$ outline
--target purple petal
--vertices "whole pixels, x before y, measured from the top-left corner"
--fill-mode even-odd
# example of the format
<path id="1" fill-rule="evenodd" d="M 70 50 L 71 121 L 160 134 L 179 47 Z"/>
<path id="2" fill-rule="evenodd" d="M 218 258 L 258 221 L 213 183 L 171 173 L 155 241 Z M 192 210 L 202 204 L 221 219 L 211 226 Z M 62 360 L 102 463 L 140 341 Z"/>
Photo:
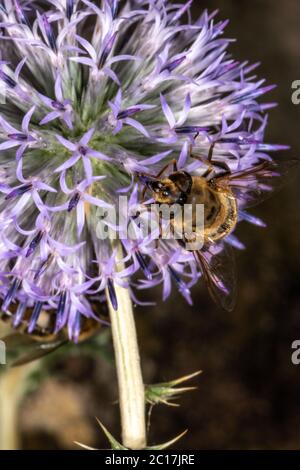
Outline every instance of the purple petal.
<path id="1" fill-rule="evenodd" d="M 106 67 L 102 69 L 103 73 L 108 76 L 108 77 L 112 79 L 112 81 L 116 83 L 119 87 L 121 85 L 120 81 L 118 77 L 114 71 L 110 68 L 108 67 Z"/>
<path id="2" fill-rule="evenodd" d="M 72 114 L 68 111 L 63 114 L 63 119 L 69 129 L 72 130 L 73 128 L 73 124 L 71 115 Z"/>
<path id="3" fill-rule="evenodd" d="M 40 190 L 48 191 L 49 192 L 56 193 L 57 191 L 56 189 L 45 183 L 40 181 L 41 182 L 36 183 L 36 187 Z"/>
<path id="4" fill-rule="evenodd" d="M 62 173 L 60 176 L 60 184 L 62 191 L 66 194 L 71 194 L 73 191 L 73 189 L 71 189 L 67 186 L 65 176 L 66 178 L 66 174 L 67 173 L 63 172 Z"/>
<path id="5" fill-rule="evenodd" d="M 183 145 L 178 161 L 178 167 L 179 169 L 184 168 L 186 163 L 189 152 L 189 143 L 186 141 Z"/>
<path id="6" fill-rule="evenodd" d="M 188 2 L 181 7 L 173 17 L 172 20 L 172 24 L 176 23 L 187 10 L 189 10 L 193 2 L 193 0 L 189 0 Z"/>
<path id="7" fill-rule="evenodd" d="M 23 119 L 22 122 L 22 128 L 23 132 L 27 134 L 29 130 L 29 124 L 33 114 L 34 114 L 35 110 L 36 107 L 34 105 L 26 114 Z"/>
<path id="8" fill-rule="evenodd" d="M 61 113 L 56 111 L 54 111 L 49 113 L 40 121 L 39 125 L 44 125 L 48 123 L 49 122 L 53 121 L 55 119 L 60 117 L 61 115 Z"/>
<path id="9" fill-rule="evenodd" d="M 58 102 L 63 102 L 64 99 L 62 91 L 62 83 L 60 75 L 58 73 L 58 75 L 55 82 L 55 96 Z"/>
<path id="10" fill-rule="evenodd" d="M 12 126 L 1 116 L 0 117 L 0 124 L 3 129 L 9 134 L 18 133 L 19 131 Z"/>
<path id="11" fill-rule="evenodd" d="M 88 156 L 96 158 L 100 160 L 111 161 L 112 159 L 112 158 L 104 154 L 103 153 L 92 149 L 88 149 Z"/>
<path id="12" fill-rule="evenodd" d="M 184 56 L 178 58 L 171 62 L 169 62 L 162 67 L 161 72 L 167 71 L 170 73 L 174 70 L 181 65 L 186 58 L 185 54 Z"/>
<path id="13" fill-rule="evenodd" d="M 110 65 L 120 61 L 125 61 L 130 60 L 137 61 L 141 61 L 142 59 L 143 58 L 139 57 L 133 55 L 123 54 L 121 55 L 113 56 L 112 58 L 108 60 L 108 62 Z"/>
<path id="14" fill-rule="evenodd" d="M 110 299 L 112 305 L 115 311 L 119 310 L 118 309 L 118 302 L 114 285 L 113 281 L 110 277 L 107 281 L 107 286 Z"/>
<path id="15" fill-rule="evenodd" d="M 109 55 L 112 50 L 117 34 L 117 32 L 114 32 L 109 38 L 108 36 L 108 40 L 105 38 L 106 45 L 105 46 L 100 57 L 99 64 L 99 68 L 103 67 Z"/>
<path id="16" fill-rule="evenodd" d="M 70 212 L 77 206 L 80 200 L 81 194 L 77 192 L 75 192 L 75 193 L 72 197 L 69 202 L 67 211 Z"/>
<path id="17" fill-rule="evenodd" d="M 90 159 L 86 156 L 84 157 L 83 158 L 83 164 L 86 176 L 86 179 L 89 181 L 91 181 L 93 177 L 93 170 L 92 165 Z"/>
<path id="18" fill-rule="evenodd" d="M 62 243 L 60 243 L 50 237 L 49 238 L 49 244 L 55 248 L 62 256 L 67 256 L 73 254 L 74 254 L 74 252 L 78 250 L 85 245 L 85 242 L 83 242 L 76 244 L 72 246 L 68 246 Z M 59 263 L 59 260 L 56 261 Z"/>
<path id="19" fill-rule="evenodd" d="M 24 194 L 32 189 L 32 184 L 30 183 L 23 185 L 16 188 L 6 195 L 5 199 L 7 200 L 12 199 L 16 197 Z"/>
<path id="20" fill-rule="evenodd" d="M 25 151 L 26 151 L 27 145 L 28 144 L 24 144 L 20 146 L 16 152 L 16 160 L 18 161 L 22 158 Z"/>
<path id="21" fill-rule="evenodd" d="M 70 21 L 74 10 L 74 0 L 66 0 L 66 14 L 69 21 Z"/>
<path id="22" fill-rule="evenodd" d="M 168 150 L 168 151 L 163 152 L 148 158 L 143 160 L 139 161 L 139 164 L 144 165 L 150 165 L 158 163 L 166 157 L 172 153 L 172 150 Z"/>
<path id="23" fill-rule="evenodd" d="M 34 307 L 28 327 L 28 333 L 31 334 L 34 330 L 38 321 L 42 309 L 43 303 L 41 302 L 37 302 Z"/>
<path id="24" fill-rule="evenodd" d="M 24 57 L 19 63 L 16 68 L 15 71 L 15 77 L 17 81 L 19 80 L 19 76 L 27 59 L 27 57 Z"/>
<path id="25" fill-rule="evenodd" d="M 2 306 L 2 309 L 5 313 L 9 307 L 12 301 L 13 301 L 20 286 L 20 280 L 16 279 L 14 279 L 5 297 L 4 298 Z"/>
<path id="26" fill-rule="evenodd" d="M 45 13 L 41 17 L 42 23 L 47 37 L 49 42 L 49 44 L 53 51 L 57 53 L 57 48 L 56 39 L 55 39 L 53 30 L 51 25 Z"/>
<path id="27" fill-rule="evenodd" d="M 27 306 L 26 302 L 21 302 L 23 303 L 19 303 L 17 310 L 14 316 L 13 323 L 13 328 L 18 328 L 22 322 L 23 318 L 27 308 Z"/>
<path id="28" fill-rule="evenodd" d="M 73 152 L 76 151 L 77 147 L 77 145 L 61 136 L 57 134 L 56 137 L 59 142 L 66 148 Z"/>
<path id="29" fill-rule="evenodd" d="M 124 121 L 126 124 L 134 128 L 141 133 L 146 137 L 149 138 L 150 136 L 148 132 L 143 125 L 136 120 L 131 118 L 126 118 Z"/>
<path id="30" fill-rule="evenodd" d="M 60 172 L 64 171 L 73 166 L 74 166 L 81 157 L 81 155 L 79 154 L 75 154 L 63 164 L 56 169 L 55 172 Z"/>
<path id="31" fill-rule="evenodd" d="M 92 128 L 87 131 L 80 140 L 80 144 L 84 146 L 87 146 L 93 135 L 96 129 Z"/>
<path id="32" fill-rule="evenodd" d="M 60 293 L 59 302 L 57 309 L 56 316 L 56 321 L 54 333 L 56 333 L 61 330 L 64 326 L 67 319 L 66 315 L 65 314 L 67 298 L 67 293 L 65 292 Z"/>
<path id="33" fill-rule="evenodd" d="M 121 88 L 120 88 L 117 93 L 115 99 L 114 103 L 116 107 L 117 107 L 119 111 L 120 110 L 122 101 L 122 92 Z"/>
<path id="34" fill-rule="evenodd" d="M 89 66 L 93 68 L 95 67 L 95 65 L 92 59 L 84 57 L 71 57 L 70 60 L 77 63 L 81 63 L 81 64 Z"/>
<path id="35" fill-rule="evenodd" d="M 113 205 L 106 202 L 100 199 L 94 197 L 86 193 L 84 196 L 85 201 L 89 202 L 90 204 L 95 205 L 102 208 L 108 208 L 110 209 L 114 207 Z"/>
<path id="36" fill-rule="evenodd" d="M 9 141 L 4 142 L 0 144 L 0 150 L 4 150 L 12 148 L 17 146 L 21 144 L 20 143 L 16 141 L 9 140 Z"/>
<path id="37" fill-rule="evenodd" d="M 192 103 L 191 102 L 191 98 L 190 94 L 187 94 L 185 101 L 184 108 L 182 114 L 179 119 L 177 123 L 177 126 L 180 126 L 186 122 L 187 118 L 191 108 Z"/>
<path id="38" fill-rule="evenodd" d="M 0 78 L 9 88 L 13 89 L 17 87 L 17 83 L 13 79 L 0 69 Z"/>
<path id="39" fill-rule="evenodd" d="M 31 198 L 31 193 L 26 192 L 28 193 L 23 194 L 19 201 L 16 203 L 10 213 L 11 216 L 13 217 L 19 215 L 19 213 L 21 213 Z"/>
<path id="40" fill-rule="evenodd" d="M 30 243 L 25 256 L 26 256 L 27 259 L 36 249 L 40 243 L 44 235 L 45 234 L 41 231 L 39 231 Z"/>
<path id="41" fill-rule="evenodd" d="M 83 230 L 85 223 L 85 210 L 83 201 L 79 201 L 77 207 L 76 212 L 77 210 L 77 232 L 79 238 Z"/>
<path id="42" fill-rule="evenodd" d="M 160 97 L 162 108 L 164 114 L 168 122 L 171 129 L 172 129 L 175 127 L 176 121 L 174 115 L 169 106 L 166 100 L 162 94 L 161 93 Z"/>
<path id="43" fill-rule="evenodd" d="M 97 62 L 97 53 L 95 49 L 87 40 L 82 37 L 78 35 L 75 36 L 77 40 L 85 49 L 89 54 L 94 64 Z"/>

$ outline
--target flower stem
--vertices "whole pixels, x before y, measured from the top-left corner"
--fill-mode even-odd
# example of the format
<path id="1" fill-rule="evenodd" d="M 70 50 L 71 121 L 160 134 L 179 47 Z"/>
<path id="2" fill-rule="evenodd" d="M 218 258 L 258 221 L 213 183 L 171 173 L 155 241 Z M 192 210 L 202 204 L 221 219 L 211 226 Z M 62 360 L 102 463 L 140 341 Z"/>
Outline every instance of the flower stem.
<path id="1" fill-rule="evenodd" d="M 145 391 L 142 377 L 136 330 L 131 299 L 130 297 L 129 290 L 116 285 L 115 289 L 118 302 L 118 311 L 114 310 L 111 304 L 109 306 L 116 365 L 119 390 L 119 398 L 122 428 L 122 437 L 123 445 L 127 448 L 135 450 L 146 448 L 145 398 Z"/>
<path id="2" fill-rule="evenodd" d="M 19 440 L 19 410 L 21 401 L 27 389 L 27 379 L 37 365 L 34 364 L 30 364 L 20 367 L 10 368 L 1 373 L 0 380 L 0 450 L 18 450 L 20 445 Z"/>

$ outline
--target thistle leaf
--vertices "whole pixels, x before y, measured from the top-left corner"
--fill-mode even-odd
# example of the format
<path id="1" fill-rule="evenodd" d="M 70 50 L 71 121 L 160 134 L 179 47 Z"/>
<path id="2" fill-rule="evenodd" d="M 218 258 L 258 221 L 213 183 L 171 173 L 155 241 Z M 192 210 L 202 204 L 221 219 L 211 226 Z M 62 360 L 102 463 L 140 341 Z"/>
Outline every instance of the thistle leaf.
<path id="1" fill-rule="evenodd" d="M 98 423 L 106 436 L 110 443 L 112 451 L 113 450 L 129 450 L 129 449 L 125 447 L 115 439 L 112 435 L 102 423 L 96 418 Z M 184 432 L 169 441 L 166 442 L 158 445 L 145 447 L 145 450 L 162 450 L 166 449 L 170 447 L 183 437 L 187 432 L 189 430 L 185 430 Z M 86 450 L 100 450 L 88 446 L 79 442 L 75 441 L 75 445 L 76 444 Z"/>
<path id="2" fill-rule="evenodd" d="M 170 447 L 182 438 L 188 431 L 189 430 L 186 430 L 171 440 L 159 445 L 151 446 L 146 448 L 146 450 L 162 450 L 166 449 Z"/>
<path id="3" fill-rule="evenodd" d="M 86 450 L 97 450 L 99 449 L 93 448 L 77 441 L 74 441 L 75 444 L 81 447 Z"/>
<path id="4" fill-rule="evenodd" d="M 195 373 L 181 377 L 177 379 L 167 382 L 151 385 L 147 385 L 145 388 L 145 394 L 146 402 L 153 406 L 160 403 L 170 406 L 180 406 L 177 404 L 172 402 L 172 400 L 176 400 L 180 395 L 186 392 L 191 391 L 196 389 L 196 387 L 176 387 L 179 385 L 201 374 L 202 371 L 195 372 Z"/>
<path id="5" fill-rule="evenodd" d="M 112 450 L 129 450 L 117 441 L 107 429 L 100 421 L 98 418 L 96 418 L 98 423 L 103 431 L 107 438 L 110 443 Z"/>

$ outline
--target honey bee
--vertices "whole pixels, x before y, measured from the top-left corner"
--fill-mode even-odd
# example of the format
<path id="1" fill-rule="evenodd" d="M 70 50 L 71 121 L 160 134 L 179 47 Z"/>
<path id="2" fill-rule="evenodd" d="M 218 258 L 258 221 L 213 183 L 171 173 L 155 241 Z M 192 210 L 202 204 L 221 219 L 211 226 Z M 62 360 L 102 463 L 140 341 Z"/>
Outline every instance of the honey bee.
<path id="1" fill-rule="evenodd" d="M 178 205 L 183 206 L 188 203 L 192 208 L 191 220 L 184 218 L 184 221 L 175 217 L 170 221 L 173 226 L 174 231 L 181 234 L 179 242 L 188 251 L 192 251 L 199 266 L 212 298 L 224 308 L 229 311 L 234 308 L 236 297 L 236 280 L 233 254 L 229 245 L 224 243 L 225 238 L 232 233 L 238 223 L 238 207 L 246 209 L 266 199 L 277 184 L 278 180 L 275 176 L 281 176 L 281 168 L 268 160 L 246 170 L 231 172 L 227 166 L 222 165 L 220 174 L 216 173 L 216 166 L 209 162 L 208 168 L 202 176 L 192 175 L 185 171 L 178 170 L 176 160 L 172 160 L 157 176 L 142 174 L 137 175 L 145 186 L 142 196 L 149 190 L 156 204 Z M 199 227 L 197 224 L 195 207 L 199 204 L 204 205 L 204 220 Z M 190 244 L 198 240 L 202 240 L 201 249 L 190 248 Z M 168 176 L 162 177 L 171 165 L 173 167 L 172 171 Z M 192 233 L 186 230 L 192 226 Z"/>
<path id="2" fill-rule="evenodd" d="M 28 329 L 29 321 L 31 317 L 33 309 L 27 307 L 22 322 L 14 332 L 1 339 L 5 342 L 7 349 L 7 353 L 12 352 L 16 358 L 12 361 L 11 366 L 19 366 L 41 358 L 55 351 L 69 342 L 67 327 L 56 333 L 54 324 L 55 318 L 55 311 L 48 311 L 42 310 L 40 314 L 38 323 L 32 333 L 28 334 Z M 103 325 L 96 320 L 97 319 L 81 317 L 81 331 L 78 339 L 78 343 L 82 343 L 87 340 L 98 334 Z M 11 306 L 10 310 L 2 314 L 1 320 L 11 324 L 13 320 L 14 314 L 17 308 L 17 303 Z M 106 302 L 101 302 L 103 316 L 107 317 L 108 314 Z M 91 303 L 92 308 L 96 314 L 99 309 L 99 305 Z"/>

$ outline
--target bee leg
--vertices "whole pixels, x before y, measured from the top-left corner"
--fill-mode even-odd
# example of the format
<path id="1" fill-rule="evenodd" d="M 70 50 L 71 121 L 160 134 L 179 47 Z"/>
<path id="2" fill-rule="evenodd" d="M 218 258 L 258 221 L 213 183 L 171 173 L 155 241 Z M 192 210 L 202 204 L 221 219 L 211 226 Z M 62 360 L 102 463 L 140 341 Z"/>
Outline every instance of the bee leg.
<path id="1" fill-rule="evenodd" d="M 204 178 L 208 181 L 209 181 L 215 178 L 216 174 L 216 171 L 214 167 L 209 167 L 206 171 L 202 176 Z"/>
<path id="2" fill-rule="evenodd" d="M 190 157 L 199 161 L 204 164 L 208 166 L 208 167 L 207 171 L 210 172 L 213 170 L 213 160 L 212 162 L 214 147 L 217 142 L 213 142 L 210 147 L 209 150 L 208 156 L 207 158 L 199 156 L 193 154 L 192 150 L 193 146 L 194 145 L 190 144 L 189 153 Z"/>
<path id="3" fill-rule="evenodd" d="M 210 162 L 212 162 L 214 149 L 217 142 L 216 141 L 212 143 L 209 149 L 208 156 L 207 155 L 207 160 Z"/>
<path id="4" fill-rule="evenodd" d="M 204 172 L 202 176 L 205 178 L 213 178 L 215 174 L 215 169 L 213 163 L 213 162 L 208 161 L 202 157 L 191 154 L 190 153 L 190 157 L 199 161 L 207 166 L 207 168 L 205 172 Z"/>
<path id="5" fill-rule="evenodd" d="M 213 163 L 213 154 L 215 146 L 218 142 L 219 141 L 214 141 L 211 145 L 209 149 L 209 150 L 207 158 L 199 157 L 192 154 L 192 144 L 190 144 L 190 154 L 191 158 L 194 158 L 199 160 L 205 163 L 206 162 Z"/>
<path id="6" fill-rule="evenodd" d="M 209 150 L 208 157 L 208 161 L 213 165 L 220 168 L 225 171 L 225 175 L 230 174 L 231 174 L 231 172 L 230 168 L 227 163 L 223 162 L 214 161 L 213 158 L 214 147 L 218 141 L 214 141 L 216 142 L 213 142 Z"/>
<path id="7" fill-rule="evenodd" d="M 190 154 L 190 158 L 197 160 L 204 164 L 208 166 L 208 170 L 212 170 L 213 168 L 213 166 L 211 162 L 208 162 L 208 160 L 200 156 L 195 155 L 191 153 Z"/>
<path id="8" fill-rule="evenodd" d="M 224 169 L 224 174 L 223 172 L 222 176 L 227 176 L 225 175 L 231 174 L 231 170 L 227 163 L 223 162 L 213 162 L 215 166 L 216 166 L 222 169 L 223 171 Z"/>
<path id="9" fill-rule="evenodd" d="M 212 164 L 202 176 L 208 180 L 206 181 L 209 181 L 217 177 L 223 177 L 231 174 L 231 171 L 228 165 L 224 162 L 213 162 L 212 160 Z M 221 169 L 223 170 L 222 174 L 217 174 L 216 169 L 216 167 Z"/>

